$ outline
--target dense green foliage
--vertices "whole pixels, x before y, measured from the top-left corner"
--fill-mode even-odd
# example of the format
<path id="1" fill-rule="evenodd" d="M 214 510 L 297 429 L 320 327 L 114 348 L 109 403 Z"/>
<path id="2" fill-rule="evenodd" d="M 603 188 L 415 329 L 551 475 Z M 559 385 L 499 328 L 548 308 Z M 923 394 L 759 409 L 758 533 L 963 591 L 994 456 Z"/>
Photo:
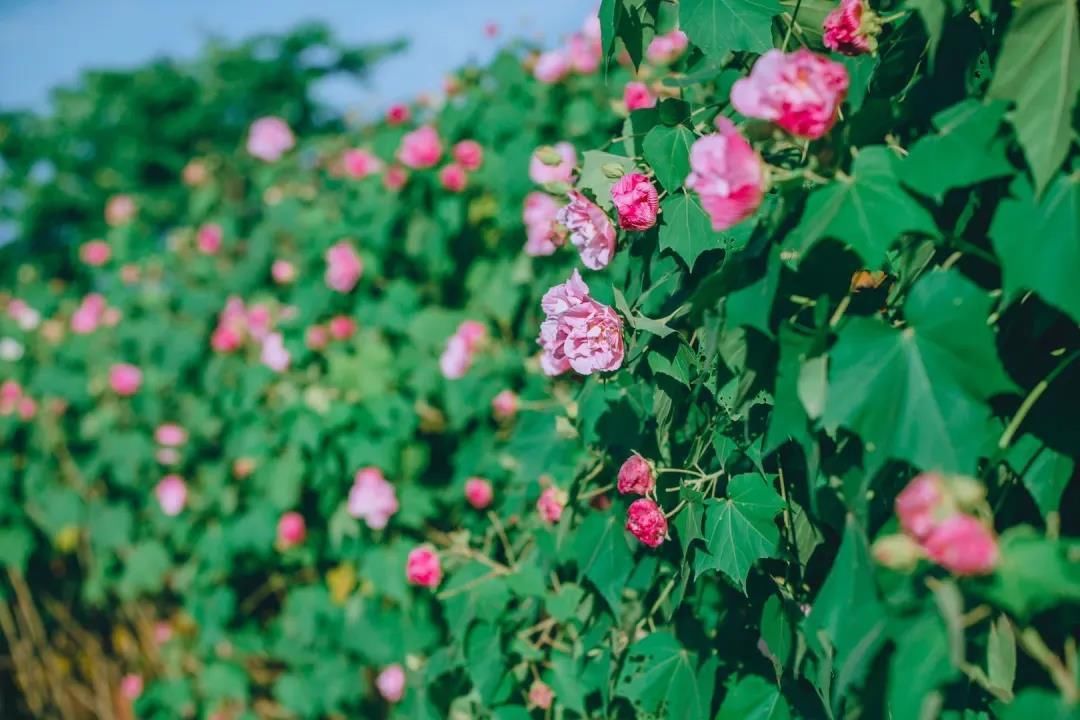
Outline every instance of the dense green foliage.
<path id="1" fill-rule="evenodd" d="M 417 121 L 347 127 L 316 112 L 306 95 L 310 74 L 281 75 L 296 57 L 181 77 L 165 66 L 88 82 L 49 118 L 7 117 L 0 143 L 22 236 L 0 258 L 20 260 L 1 298 L 0 334 L 25 351 L 0 358 L 0 381 L 15 379 L 39 405 L 32 419 L 0 415 L 0 559 L 6 567 L 0 622 L 28 713 L 104 716 L 123 672 L 145 676 L 138 718 L 305 717 L 524 718 L 1075 718 L 1080 712 L 1080 518 L 1076 460 L 1080 455 L 1080 163 L 1076 143 L 1080 34 L 1073 0 L 886 3 L 876 53 L 843 59 L 852 80 L 838 123 L 821 140 L 802 141 L 733 111 L 729 89 L 769 47 L 822 46 L 826 0 L 604 0 L 599 7 L 603 68 L 537 83 L 520 47 L 457 74 L 445 105 L 412 107 Z M 612 213 L 611 184 L 636 166 L 663 189 L 658 226 L 620 235 L 609 267 L 587 272 L 572 247 L 543 258 L 524 255 L 523 204 L 534 150 L 566 139 L 580 151 L 576 187 Z M 897 530 L 896 495 L 924 470 L 972 477 L 1001 554 L 992 573 L 961 578 L 926 560 L 905 568 L 870 548 Z M 536 359 L 542 295 L 575 269 L 624 322 L 626 357 L 617 372 L 546 377 Z M 720 114 L 734 119 L 770 166 L 770 188 L 753 217 L 721 233 L 713 230 L 698 195 L 685 187 L 691 147 Z M 400 189 L 342 174 L 341 152 L 360 145 L 391 164 L 404 135 L 420 122 L 435 126 L 445 145 L 472 138 L 485 158 L 461 193 L 441 185 L 438 168 L 411 171 Z M 634 451 L 653 461 L 671 538 L 652 550 L 624 531 L 629 499 L 613 490 L 618 468 Z M 293 361 L 283 373 L 261 364 L 257 345 L 216 352 L 210 341 L 230 296 L 265 305 Z M 384 529 L 373 529 L 347 512 L 354 473 L 372 465 L 386 474 L 401 505 Z M 246 126 L 261 114 L 282 115 L 297 130 L 298 146 L 273 163 L 244 152 Z M 460 380 L 442 376 L 438 359 L 463 320 L 481 321 L 489 335 Z M 354 291 L 326 287 L 326 250 L 344 239 L 359 251 L 365 269 Z M 438 550 L 446 577 L 433 590 L 406 583 L 406 555 L 422 543 Z M 120 316 L 87 335 L 71 332 L 71 316 L 93 290 Z M 680 26 L 691 46 L 670 65 L 644 59 L 655 33 Z M 162 513 L 154 488 L 168 472 L 184 477 L 190 494 L 180 514 Z M 314 350 L 304 336 L 337 315 L 356 321 L 353 335 Z M 128 397 L 110 390 L 109 368 L 119 361 L 142 368 L 142 388 Z M 388 704 L 373 685 L 382 667 L 406 667 L 405 697 Z M 637 76 L 662 97 L 655 107 L 625 112 L 623 86 Z M 274 543 L 280 515 L 302 513 L 308 537 L 293 548 Z M 178 422 L 189 434 L 173 459 L 154 443 L 156 427 Z M 466 479 L 490 478 L 495 501 L 484 511 L 465 502 Z M 545 523 L 536 500 L 552 486 L 568 496 L 559 522 Z M 105 224 L 104 205 L 118 191 L 135 199 L 135 217 Z M 79 245 L 100 236 L 112 250 L 104 266 L 79 263 Z M 513 418 L 493 418 L 492 399 L 509 388 L 521 399 Z M 208 222 L 223 228 L 221 251 L 200 252 L 196 234 Z M 9 310 L 15 297 L 41 312 L 41 325 L 23 328 Z M 231 109 L 221 78 L 244 84 L 245 103 Z M 109 697 L 102 709 L 67 687 L 82 684 Z M 295 282 L 272 281 L 273 261 L 292 262 Z M 31 168 L 46 157 L 57 171 L 36 180 Z M 190 118 L 172 135 L 168 107 Z M 88 136 L 101 145 L 89 157 L 77 148 Z M 179 180 L 191 160 L 206 173 Z M 356 70 L 369 54 L 345 53 Z"/>

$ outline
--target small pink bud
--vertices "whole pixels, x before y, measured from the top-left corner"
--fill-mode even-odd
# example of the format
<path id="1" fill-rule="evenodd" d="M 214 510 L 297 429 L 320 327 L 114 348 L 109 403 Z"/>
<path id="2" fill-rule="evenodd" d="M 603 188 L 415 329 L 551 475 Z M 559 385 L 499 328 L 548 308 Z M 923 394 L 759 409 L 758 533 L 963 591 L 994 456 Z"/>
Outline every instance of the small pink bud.
<path id="1" fill-rule="evenodd" d="M 221 249 L 224 232 L 220 225 L 211 222 L 200 227 L 197 234 L 196 242 L 198 250 L 203 254 L 214 255 Z"/>
<path id="2" fill-rule="evenodd" d="M 463 166 L 457 163 L 452 163 L 443 167 L 439 173 L 439 181 L 443 188 L 450 192 L 459 193 L 465 189 L 468 181 L 467 174 Z"/>
<path id="3" fill-rule="evenodd" d="M 475 171 L 479 169 L 483 162 L 483 148 L 479 143 L 473 140 L 464 140 L 457 143 L 452 150 L 452 154 L 455 161 L 463 168 L 468 171 Z"/>
<path id="4" fill-rule="evenodd" d="M 122 677 L 120 684 L 120 691 L 124 698 L 130 701 L 134 701 L 142 694 L 144 683 L 141 675 L 135 674 L 127 674 Z"/>
<path id="5" fill-rule="evenodd" d="M 339 315 L 332 318 L 328 324 L 329 334 L 336 340 L 345 340 L 351 337 L 355 332 L 357 328 L 356 321 L 351 317 L 344 315 Z"/>
<path id="6" fill-rule="evenodd" d="M 403 696 L 406 682 L 406 676 L 403 667 L 399 664 L 393 664 L 383 669 L 376 678 L 376 686 L 383 699 L 390 703 L 396 703 L 400 701 Z"/>
<path id="7" fill-rule="evenodd" d="M 386 117 L 387 123 L 391 125 L 399 125 L 409 121 L 411 117 L 411 112 L 408 106 L 404 104 L 399 103 L 393 105 L 387 110 Z"/>
<path id="8" fill-rule="evenodd" d="M 275 283 L 283 285 L 292 283 L 296 278 L 297 273 L 294 265 L 290 261 L 279 259 L 273 262 L 271 269 L 271 274 Z"/>
<path id="9" fill-rule="evenodd" d="M 517 395 L 512 391 L 507 389 L 500 392 L 492 399 L 492 411 L 496 419 L 501 420 L 507 420 L 511 419 L 516 415 L 519 403 Z"/>
<path id="10" fill-rule="evenodd" d="M 188 435 L 186 430 L 180 425 L 173 423 L 166 423 L 159 426 L 155 432 L 155 439 L 158 444 L 167 447 L 177 447 L 186 443 Z"/>
<path id="11" fill-rule="evenodd" d="M 314 325 L 307 328 L 305 335 L 305 342 L 308 348 L 312 350 L 320 350 L 325 348 L 329 342 L 329 331 L 324 325 Z"/>
<path id="12" fill-rule="evenodd" d="M 187 488 L 182 478 L 175 474 L 171 474 L 164 477 L 156 486 L 155 493 L 160 507 L 163 513 L 168 516 L 176 516 L 185 508 L 187 497 Z"/>
<path id="13" fill-rule="evenodd" d="M 285 513 L 280 518 L 277 527 L 277 535 L 278 543 L 281 548 L 286 549 L 302 544 L 306 536 L 306 526 L 304 518 L 300 513 L 294 511 Z"/>
<path id="14" fill-rule="evenodd" d="M 483 509 L 487 507 L 491 504 L 493 497 L 493 489 L 491 483 L 486 479 L 479 477 L 470 477 L 465 484 L 465 496 L 470 505 L 477 509 Z"/>
<path id="15" fill-rule="evenodd" d="M 96 267 L 106 264 L 111 256 L 111 248 L 105 241 L 99 240 L 94 240 L 83 244 L 80 248 L 80 257 L 85 264 Z"/>
<path id="16" fill-rule="evenodd" d="M 423 587 L 434 588 L 438 586 L 442 578 L 442 571 L 440 559 L 434 549 L 428 546 L 421 546 L 411 550 L 407 558 L 406 573 L 407 580 L 411 584 Z"/>

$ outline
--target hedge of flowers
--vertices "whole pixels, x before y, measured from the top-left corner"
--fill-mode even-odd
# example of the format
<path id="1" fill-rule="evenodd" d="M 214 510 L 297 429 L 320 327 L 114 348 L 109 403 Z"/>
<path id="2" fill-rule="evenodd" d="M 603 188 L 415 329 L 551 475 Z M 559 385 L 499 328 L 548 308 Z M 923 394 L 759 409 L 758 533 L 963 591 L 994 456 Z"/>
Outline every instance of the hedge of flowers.
<path id="1" fill-rule="evenodd" d="M 179 718 L 334 717 L 496 718 L 1068 718 L 1080 713 L 1078 451 L 1080 197 L 1075 105 L 1080 82 L 1077 6 L 1069 0 L 903 4 L 816 0 L 605 0 L 580 31 L 544 53 L 515 46 L 448 79 L 444 101 L 394 105 L 378 121 L 331 132 L 297 133 L 299 110 L 258 117 L 225 149 L 192 147 L 170 189 L 173 206 L 128 176 L 67 246 L 67 264 L 22 263 L 0 298 L 1 560 L 6 567 L 0 621 L 22 712 L 34 716 Z"/>

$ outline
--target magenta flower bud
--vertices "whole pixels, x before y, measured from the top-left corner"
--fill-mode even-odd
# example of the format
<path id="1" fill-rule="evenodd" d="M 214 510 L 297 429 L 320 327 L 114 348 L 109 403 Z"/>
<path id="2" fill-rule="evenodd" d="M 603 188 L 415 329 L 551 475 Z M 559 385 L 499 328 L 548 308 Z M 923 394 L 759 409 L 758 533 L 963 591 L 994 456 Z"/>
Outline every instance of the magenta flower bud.
<path id="1" fill-rule="evenodd" d="M 622 494 L 649 495 L 655 487 L 655 479 L 653 470 L 649 462 L 636 452 L 625 461 L 618 472 L 617 489 Z"/>

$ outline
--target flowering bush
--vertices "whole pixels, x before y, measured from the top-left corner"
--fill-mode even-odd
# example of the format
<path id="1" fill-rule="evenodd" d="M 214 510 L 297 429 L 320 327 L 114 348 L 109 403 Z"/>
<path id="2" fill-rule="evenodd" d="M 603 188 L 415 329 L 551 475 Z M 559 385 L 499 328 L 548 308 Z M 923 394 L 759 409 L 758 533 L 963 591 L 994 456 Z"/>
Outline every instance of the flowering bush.
<path id="1" fill-rule="evenodd" d="M 1080 57 L 1075 2 L 898 3 L 605 0 L 581 31 L 544 53 L 514 47 L 453 77 L 445 102 L 393 106 L 383 119 L 349 128 L 315 120 L 305 93 L 275 108 L 253 103 L 242 127 L 185 134 L 181 161 L 124 164 L 112 133 L 88 133 L 104 150 L 48 142 L 59 175 L 43 184 L 4 120 L 0 152 L 24 202 L 5 207 L 23 234 L 0 252 L 0 484 L 1 631 L 26 715 L 179 718 L 330 717 L 493 718 L 1068 718 L 1079 712 L 1080 553 L 1076 461 L 1080 453 L 1080 294 L 1072 277 L 1080 256 L 1080 191 L 1074 128 Z M 71 194 L 71 167 L 111 189 Z M 29 254 L 46 218 L 58 225 L 45 254 Z M 94 213 L 60 211 L 90 197 Z"/>

